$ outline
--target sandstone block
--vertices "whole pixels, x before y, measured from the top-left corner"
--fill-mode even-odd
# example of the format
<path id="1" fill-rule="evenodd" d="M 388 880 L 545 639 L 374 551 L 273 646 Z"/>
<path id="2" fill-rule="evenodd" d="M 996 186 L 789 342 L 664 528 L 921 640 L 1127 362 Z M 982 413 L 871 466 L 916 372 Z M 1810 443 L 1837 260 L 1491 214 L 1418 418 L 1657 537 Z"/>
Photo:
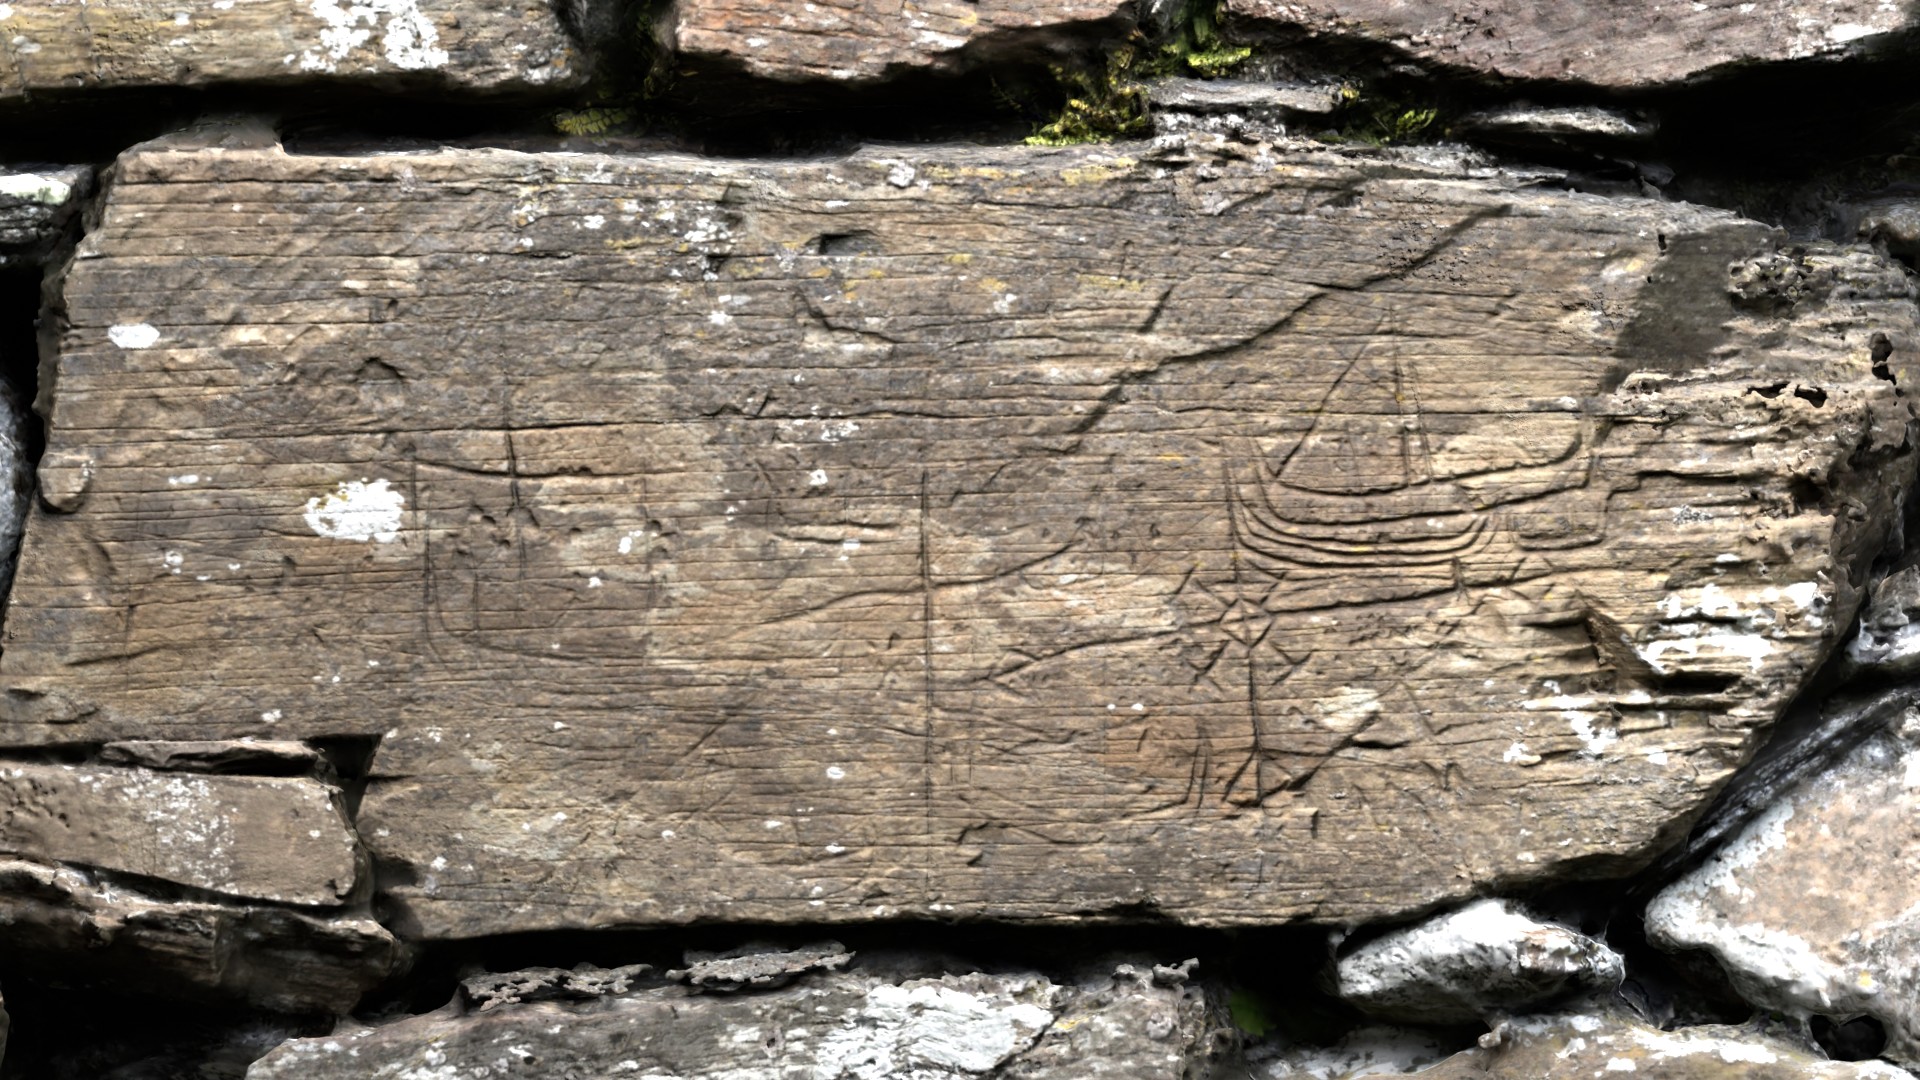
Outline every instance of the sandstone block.
<path id="1" fill-rule="evenodd" d="M 1134 22 L 1133 0 L 933 0 L 904 4 L 872 0 L 830 0 L 798 5 L 781 0 L 680 0 L 672 9 L 670 32 L 677 62 L 786 82 L 822 80 L 853 85 L 916 73 L 950 74 L 976 66 L 1045 56 L 1049 51 L 1083 51 L 1099 41 L 1124 35 Z"/>
<path id="2" fill-rule="evenodd" d="M 1170 988 L 1121 975 L 1094 985 L 1062 986 L 1040 976 L 970 974 L 898 981 L 847 973 L 813 976 L 780 991 L 709 995 L 674 986 L 613 993 L 594 1001 L 511 1004 L 463 1015 L 447 1010 L 349 1034 L 289 1041 L 253 1065 L 248 1080 L 356 1078 L 372 1075 L 513 1075 L 671 1076 L 689 1080 L 753 1080 L 805 1076 L 955 1080 L 1010 1076 L 1043 1080 L 1074 1080 L 1096 1064 L 1101 1076 L 1125 1080 L 1180 1080 L 1204 1059 L 1209 1029 L 1203 996 L 1195 989 Z"/>
<path id="3" fill-rule="evenodd" d="M 0 102 L 53 92 L 126 87 L 189 87 L 229 84 L 355 83 L 374 89 L 401 85 L 440 91 L 497 92 L 581 86 L 586 73 L 552 5 L 537 0 L 372 0 L 368 3 L 274 0 L 97 0 L 87 4 L 56 0 L 13 0 L 0 6 Z"/>
<path id="4" fill-rule="evenodd" d="M 78 766 L 13 764 L 0 767 L 0 851 L 44 862 L 74 863 L 153 878 L 250 899 L 335 906 L 352 894 L 359 882 L 360 854 L 351 825 L 347 824 L 338 788 L 299 778 L 211 776 L 99 765 Z"/>
<path id="5" fill-rule="evenodd" d="M 723 919 L 826 923 L 914 915 L 1060 920 L 1153 915 L 1202 925 L 1391 918 L 1512 885 L 1632 869 L 1669 842 L 1751 750 L 1850 621 L 1919 445 L 1908 400 L 1874 370 L 1877 339 L 1904 382 L 1917 328 L 1905 272 L 1865 252 L 1778 251 L 1766 226 L 1684 204 L 1592 198 L 1449 158 L 1193 139 L 1119 148 L 896 149 L 807 162 L 471 151 L 357 157 L 145 147 L 129 154 L 65 284 L 51 450 L 91 464 L 84 498 L 31 524 L 0 662 L 0 744 L 377 736 L 359 832 L 385 866 L 402 927 L 428 937 Z"/>
<path id="6" fill-rule="evenodd" d="M 342 1013 L 354 1007 L 363 994 L 407 962 L 403 948 L 378 922 L 366 917 L 321 917 L 295 910 L 257 904 L 165 900 L 144 896 L 122 883 L 109 888 L 78 869 L 0 860 L 0 944 L 13 971 L 34 970 L 68 985 L 95 983 L 120 992 L 147 993 L 290 1013 Z"/>
<path id="7" fill-rule="evenodd" d="M 1899 6 L 1871 0 L 1720 0 L 1684 4 L 1637 0 L 1596 5 L 1559 0 L 1477 0 L 1222 0 L 1230 30 L 1250 36 L 1277 33 L 1359 39 L 1397 49 L 1434 65 L 1499 78 L 1581 83 L 1611 89 L 1643 88 L 1677 82 L 1733 65 L 1848 56 L 1870 43 L 1910 27 L 1912 16 Z"/>
<path id="8" fill-rule="evenodd" d="M 1896 728 L 1863 742 L 1842 763 L 1792 789 L 1696 870 L 1661 893 L 1646 909 L 1648 938 L 1665 947 L 1706 950 L 1717 959 L 1743 997 L 1759 1006 L 1801 1016 L 1876 1017 L 1888 1030 L 1888 1055 L 1909 1065 L 1920 1065 L 1920 823 L 1920 714 L 1909 709 Z"/>

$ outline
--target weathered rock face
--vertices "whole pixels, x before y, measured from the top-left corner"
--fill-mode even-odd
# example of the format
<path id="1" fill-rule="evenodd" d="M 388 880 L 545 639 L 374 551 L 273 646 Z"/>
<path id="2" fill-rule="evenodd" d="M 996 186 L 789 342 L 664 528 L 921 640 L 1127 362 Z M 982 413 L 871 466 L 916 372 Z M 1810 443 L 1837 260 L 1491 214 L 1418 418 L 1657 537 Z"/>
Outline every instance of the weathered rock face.
<path id="1" fill-rule="evenodd" d="M 1178 139 L 1151 150 L 930 149 L 794 163 L 470 151 L 363 158 L 145 148 L 129 154 L 68 278 L 46 484 L 61 495 L 33 522 L 7 622 L 1 738 L 13 744 L 378 735 L 359 833 L 389 868 L 407 932 L 431 937 L 715 918 L 831 922 L 918 912 L 1051 921 L 1144 911 L 1203 925 L 1394 916 L 1487 887 L 1632 866 L 1650 856 L 1716 789 L 1836 639 L 1912 470 L 1910 409 L 1874 364 L 1906 372 L 1916 313 L 1903 271 L 1865 252 L 1776 251 L 1763 226 L 1686 205 L 1552 193 L 1447 160 Z"/>
<path id="2" fill-rule="evenodd" d="M 1603 5 L 1510 0 L 1222 0 L 1229 27 L 1244 35 L 1295 34 L 1355 39 L 1396 48 L 1429 63 L 1499 78 L 1583 83 L 1606 88 L 1636 88 L 1679 81 L 1731 65 L 1849 55 L 1883 37 L 1911 27 L 1911 16 L 1903 6 L 1872 0 L 1716 0 L 1681 4 L 1667 0 L 1617 0 Z"/>
<path id="3" fill-rule="evenodd" d="M 9 972 L 29 971 L 65 980 L 105 982 L 120 990 L 298 1013 L 346 1012 L 374 985 L 405 966 L 406 954 L 388 931 L 366 916 L 325 917 L 273 905 L 155 898 L 125 880 L 110 884 L 77 869 L 17 861 L 0 861 L 0 942 L 4 942 Z"/>
<path id="4" fill-rule="evenodd" d="M 1369 1025 L 1350 1031 L 1332 1045 L 1323 1047 L 1278 1043 L 1255 1047 L 1247 1056 L 1249 1073 L 1258 1080 L 1347 1080 L 1351 1078 L 1419 1072 L 1450 1057 L 1459 1049 L 1457 1045 L 1450 1046 L 1433 1033 L 1417 1029 Z"/>
<path id="5" fill-rule="evenodd" d="M 92 169 L 81 166 L 59 166 L 33 169 L 0 168 L 0 271 L 34 265 L 45 258 L 66 229 L 92 185 Z"/>
<path id="6" fill-rule="evenodd" d="M 1513 1015 L 1578 992 L 1610 993 L 1619 986 L 1625 969 L 1620 957 L 1602 943 L 1570 929 L 1531 918 L 1496 900 L 1487 900 L 1370 941 L 1340 959 L 1334 972 L 1337 994 L 1368 1013 L 1398 1019 L 1431 1023 L 1467 1023 L 1487 1017 Z"/>
<path id="7" fill-rule="evenodd" d="M 1669 1032 L 1614 1014 L 1568 1013 L 1531 1017 L 1503 1026 L 1496 1048 L 1469 1050 L 1420 1074 L 1435 1080 L 1470 1080 L 1485 1077 L 1501 1080 L 1568 1080 L 1632 1075 L 1685 1080 L 1910 1080 L 1911 1073 L 1880 1061 L 1846 1062 L 1825 1060 L 1814 1048 L 1745 1029 L 1708 1025 Z"/>
<path id="8" fill-rule="evenodd" d="M 1134 0 L 941 0 L 905 5 L 877 0 L 831 0 L 797 5 L 780 0 L 681 0 L 672 6 L 669 31 L 677 64 L 740 72 L 784 82 L 823 80 L 852 85 L 915 72 L 947 74 L 986 63 L 1031 60 L 1052 53 L 1084 53 L 1091 45 L 1123 36 L 1134 25 Z"/>
<path id="9" fill-rule="evenodd" d="M 1920 831 L 1916 831 L 1915 790 L 1920 784 L 1920 715 L 1909 710 L 1897 729 L 1868 740 L 1841 764 L 1792 791 L 1697 870 L 1658 896 L 1645 913 L 1648 936 L 1661 945 L 1711 952 L 1748 1001 L 1796 1015 L 1872 1016 L 1886 1024 L 1889 1054 L 1910 1065 L 1920 1064 L 1920 875 Z"/>
<path id="10" fill-rule="evenodd" d="M 1909 676 L 1920 670 L 1920 567 L 1907 567 L 1873 583 L 1854 635 L 1846 644 L 1845 655 L 1848 666 L 1853 672 L 1887 676 Z"/>
<path id="11" fill-rule="evenodd" d="M 358 1078 L 374 1075 L 674 1076 L 688 1080 L 738 1080 L 808 1076 L 958 1080 L 988 1076 L 1060 1080 L 1085 1076 L 1090 1063 L 1117 1080 L 1182 1080 L 1205 1067 L 1215 1022 L 1197 991 L 1155 983 L 1128 970 L 1091 984 L 1061 985 L 1039 976 L 971 974 L 899 981 L 857 974 L 814 975 L 789 988 L 770 992 L 709 995 L 674 986 L 619 992 L 587 1002 L 514 1004 L 461 1016 L 456 1008 L 347 1034 L 288 1042 L 254 1065 L 248 1080 Z"/>
<path id="12" fill-rule="evenodd" d="M 51 0 L 13 0 L 0 7 L 0 103 L 45 93 L 96 88 L 205 85 L 226 83 L 283 84 L 318 80 L 494 92 L 561 88 L 580 85 L 586 73 L 552 6 L 537 0 L 373 0 L 367 3 L 207 0 L 112 0 L 82 4 Z"/>
<path id="13" fill-rule="evenodd" d="M 338 905 L 359 886 L 361 854 L 337 789 L 300 778 L 185 775 L 145 769 L 92 765 L 15 765 L 0 767 L 0 851 L 41 861 L 79 864 L 164 880 L 235 897 L 310 905 Z"/>

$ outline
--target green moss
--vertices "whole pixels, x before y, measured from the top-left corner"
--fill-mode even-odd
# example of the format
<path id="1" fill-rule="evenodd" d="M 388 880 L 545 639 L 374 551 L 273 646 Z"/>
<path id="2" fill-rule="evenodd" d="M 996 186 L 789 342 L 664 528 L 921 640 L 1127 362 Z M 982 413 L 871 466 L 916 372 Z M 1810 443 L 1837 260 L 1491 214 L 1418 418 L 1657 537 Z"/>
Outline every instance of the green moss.
<path id="1" fill-rule="evenodd" d="M 1031 145 L 1058 146 L 1110 141 L 1145 134 L 1151 129 L 1146 81 L 1175 76 L 1215 78 L 1231 74 L 1252 56 L 1252 48 L 1227 46 L 1218 33 L 1218 0 L 1190 0 L 1167 39 L 1156 44 L 1138 33 L 1106 55 L 1100 64 L 1077 68 L 1056 67 L 1052 69 L 1066 102 L 1058 114 L 1026 140 Z"/>
<path id="2" fill-rule="evenodd" d="M 579 108 L 558 109 L 547 118 L 556 133 L 571 136 L 594 136 L 635 134 L 663 118 L 661 103 L 672 82 L 671 53 L 662 45 L 658 25 L 668 14 L 673 0 L 644 0 L 636 5 L 624 29 L 619 58 L 607 65 Z"/>
<path id="3" fill-rule="evenodd" d="M 590 107 L 582 109 L 557 111 L 550 119 L 554 129 L 561 134 L 573 136 L 587 136 L 613 134 L 630 129 L 637 117 L 633 109 L 621 107 Z"/>
<path id="4" fill-rule="evenodd" d="M 1160 47 L 1160 60 L 1166 69 L 1160 74 L 1173 75 L 1183 74 L 1203 78 L 1218 78 L 1232 73 L 1253 55 L 1251 47 L 1228 46 L 1219 34 L 1219 0 L 1190 0 L 1175 28 L 1171 39 Z"/>
<path id="5" fill-rule="evenodd" d="M 1442 109 L 1436 106 L 1398 99 L 1386 94 L 1369 94 L 1348 85 L 1339 89 L 1340 104 L 1334 116 L 1332 129 L 1322 137 L 1331 142 L 1356 142 L 1379 146 L 1434 141 L 1446 135 Z"/>
<path id="6" fill-rule="evenodd" d="M 1228 999 L 1229 1014 L 1235 1027 L 1250 1037 L 1261 1038 L 1279 1026 L 1271 1002 L 1261 995 L 1244 988 L 1235 988 L 1230 991 Z"/>
<path id="7" fill-rule="evenodd" d="M 1067 98 L 1059 114 L 1026 140 L 1029 145 L 1060 146 L 1109 141 L 1146 133 L 1150 127 L 1146 89 L 1133 74 L 1136 48 L 1128 44 L 1108 54 L 1103 68 L 1090 70 L 1056 67 L 1052 70 Z"/>

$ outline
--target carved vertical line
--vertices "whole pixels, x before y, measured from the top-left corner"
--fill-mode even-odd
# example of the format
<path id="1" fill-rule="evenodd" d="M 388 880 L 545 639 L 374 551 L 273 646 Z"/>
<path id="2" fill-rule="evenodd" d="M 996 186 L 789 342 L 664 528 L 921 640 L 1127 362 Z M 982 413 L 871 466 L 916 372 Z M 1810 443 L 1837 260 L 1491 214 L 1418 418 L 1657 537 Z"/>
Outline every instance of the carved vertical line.
<path id="1" fill-rule="evenodd" d="M 931 579 L 927 473 L 923 467 L 920 478 L 918 515 L 919 533 L 919 558 L 922 594 L 923 639 L 923 682 L 924 704 L 922 793 L 924 807 L 923 828 L 928 855 L 925 873 L 927 877 L 926 888 L 930 893 L 934 842 L 933 811 L 935 695 L 933 660 L 933 584 Z"/>

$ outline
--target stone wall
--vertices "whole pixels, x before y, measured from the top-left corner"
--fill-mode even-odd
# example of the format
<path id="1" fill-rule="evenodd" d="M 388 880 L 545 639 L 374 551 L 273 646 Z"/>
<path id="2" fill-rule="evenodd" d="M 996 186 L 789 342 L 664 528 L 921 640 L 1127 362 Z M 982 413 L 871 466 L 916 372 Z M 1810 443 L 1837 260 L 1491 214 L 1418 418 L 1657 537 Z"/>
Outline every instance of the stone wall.
<path id="1" fill-rule="evenodd" d="M 0 529 L 9 592 L 0 642 L 0 984 L 13 1019 L 0 1077 L 1162 1078 L 1675 1076 L 1910 1077 L 1920 1066 L 1919 572 L 1910 542 L 1920 330 L 1920 38 L 1898 5 L 1139 0 L 651 0 L 0 2 Z"/>

